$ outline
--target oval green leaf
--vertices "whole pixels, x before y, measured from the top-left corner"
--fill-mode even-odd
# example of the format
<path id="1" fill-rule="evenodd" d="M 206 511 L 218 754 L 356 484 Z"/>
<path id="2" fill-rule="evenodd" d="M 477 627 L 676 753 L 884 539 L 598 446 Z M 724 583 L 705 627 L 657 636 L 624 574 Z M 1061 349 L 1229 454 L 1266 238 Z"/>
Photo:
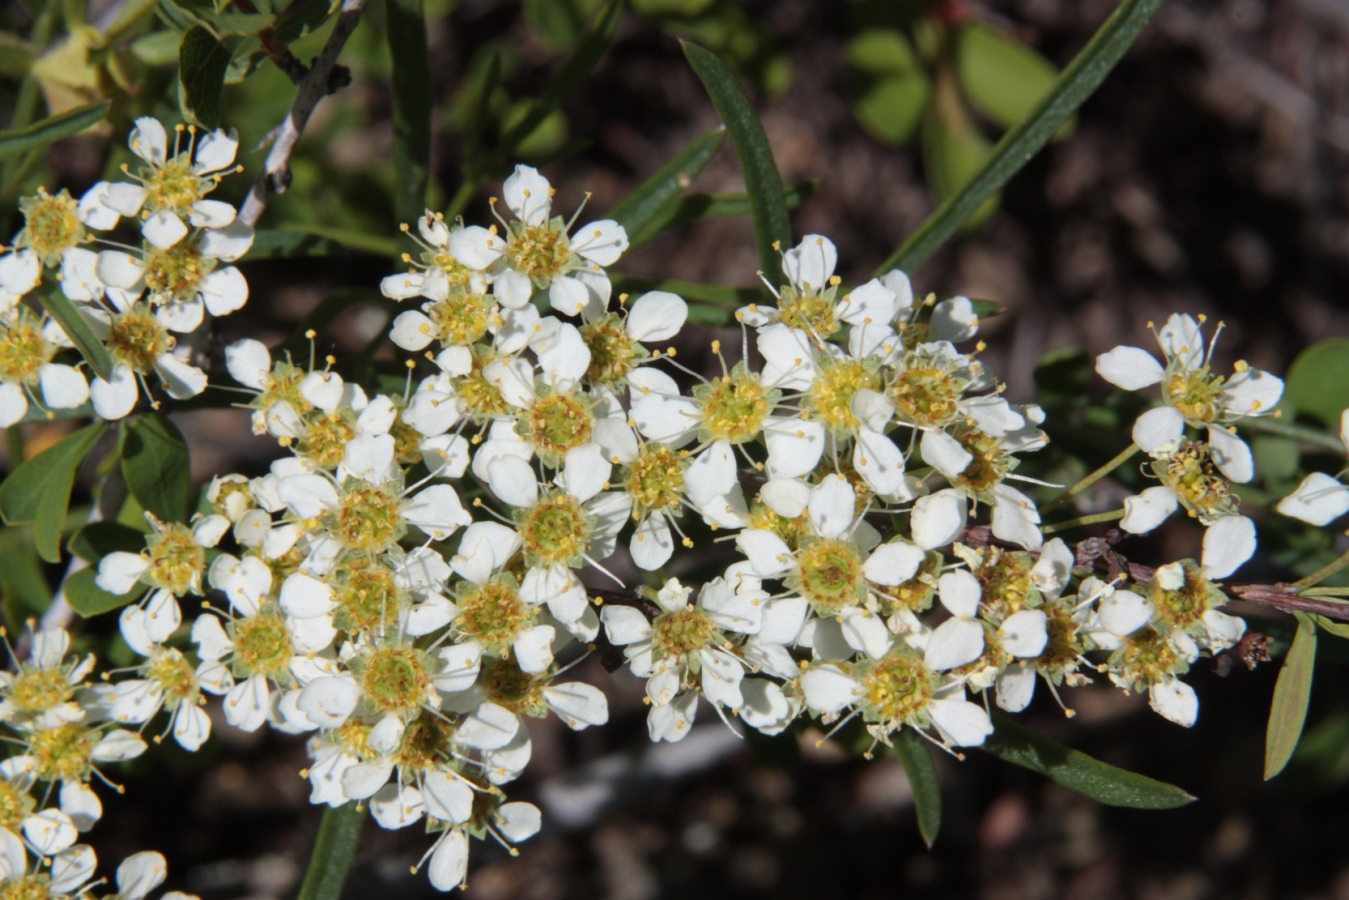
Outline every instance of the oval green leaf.
<path id="1" fill-rule="evenodd" d="M 930 81 L 916 54 L 903 33 L 890 27 L 863 30 L 848 42 L 846 52 L 853 74 L 857 97 L 853 105 L 853 113 L 872 137 L 884 144 L 898 146 L 908 142 L 917 130 L 931 95 Z"/>
<path id="2" fill-rule="evenodd" d="M 0 515 L 7 524 L 35 522 L 34 541 L 40 556 L 48 562 L 58 562 L 60 558 L 60 539 L 76 474 L 95 444 L 107 428 L 103 423 L 95 423 L 73 433 L 17 467 L 0 486 Z"/>
<path id="3" fill-rule="evenodd" d="M 1288 371 L 1283 400 L 1298 414 L 1306 414 L 1317 418 L 1325 426 L 1338 430 L 1342 411 L 1349 407 L 1349 339 L 1336 337 L 1318 342 L 1303 350 L 1294 360 Z"/>
<path id="4" fill-rule="evenodd" d="M 179 97 L 181 110 L 186 120 L 207 129 L 214 129 L 219 125 L 221 93 L 226 73 L 233 54 L 233 38 L 221 42 L 203 25 L 194 25 L 184 33 L 179 49 Z"/>
<path id="5" fill-rule="evenodd" d="M 727 128 L 741 166 L 750 203 L 762 271 L 770 277 L 781 271 L 777 248 L 786 249 L 791 241 L 791 230 L 783 184 L 762 125 L 747 96 L 732 72 L 716 54 L 694 43 L 683 41 L 683 48 L 687 60 L 703 84 Z"/>
<path id="6" fill-rule="evenodd" d="M 67 577 L 63 584 L 63 590 L 67 601 L 74 610 L 82 616 L 89 617 L 118 609 L 135 601 L 145 593 L 148 588 L 144 585 L 138 584 L 128 593 L 119 595 L 104 591 L 95 582 L 97 575 L 97 567 L 87 567 Z"/>
<path id="7" fill-rule="evenodd" d="M 44 309 L 61 327 L 93 370 L 94 374 L 109 381 L 114 363 L 103 341 L 98 338 L 87 320 L 60 291 L 50 291 L 39 295 L 39 301 Z"/>
<path id="8" fill-rule="evenodd" d="M 1059 74 L 1056 68 L 1037 52 L 1009 35 L 1004 34 L 977 20 L 970 20 L 957 33 L 955 55 L 956 69 L 961 89 L 972 107 L 991 122 L 1003 128 L 1010 128 L 1022 120 L 1053 85 Z M 1067 136 L 1073 127 L 1070 120 L 1055 135 L 1056 140 Z"/>
<path id="9" fill-rule="evenodd" d="M 184 521 L 191 510 L 189 494 L 190 480 L 190 459 L 187 444 L 181 433 L 173 423 L 161 415 L 147 414 L 123 426 L 122 453 L 122 473 L 130 491 L 143 508 L 166 521 Z"/>
<path id="10" fill-rule="evenodd" d="M 1304 726 L 1314 673 L 1317 638 L 1316 622 L 1309 614 L 1297 612 L 1298 626 L 1276 682 L 1267 729 L 1264 771 L 1264 780 L 1270 780 L 1284 769 L 1296 748 Z"/>
<path id="11" fill-rule="evenodd" d="M 989 156 L 991 145 L 975 125 L 960 100 L 948 75 L 938 77 L 933 101 L 924 118 L 922 135 L 923 157 L 929 185 L 939 201 L 958 195 L 978 175 Z M 975 229 L 997 209 L 998 195 L 994 193 L 986 197 L 961 225 L 962 229 Z"/>
<path id="12" fill-rule="evenodd" d="M 1005 714 L 994 713 L 995 731 L 980 748 L 1006 761 L 1040 773 L 1054 781 L 1107 805 L 1143 809 L 1169 809 L 1186 805 L 1197 799 L 1179 787 L 1107 764 L 1079 751 L 1068 748 L 1020 724 Z"/>

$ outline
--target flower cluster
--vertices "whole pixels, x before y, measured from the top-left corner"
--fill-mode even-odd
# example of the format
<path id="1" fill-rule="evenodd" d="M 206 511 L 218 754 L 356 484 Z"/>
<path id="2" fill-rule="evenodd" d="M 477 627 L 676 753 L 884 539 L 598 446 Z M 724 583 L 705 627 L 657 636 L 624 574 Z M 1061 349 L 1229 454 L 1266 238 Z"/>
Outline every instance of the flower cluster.
<path id="1" fill-rule="evenodd" d="M 248 282 L 233 263 L 252 246 L 253 234 L 228 203 L 207 197 L 232 170 L 239 141 L 234 133 L 217 130 L 201 136 L 195 127 L 179 126 L 172 140 L 158 119 L 139 118 L 128 143 L 140 163 L 135 171 L 123 165 L 130 182 L 98 182 L 77 200 L 64 190 L 54 195 L 42 189 L 19 203 L 26 222 L 0 260 L 0 424 L 9 426 L 25 418 L 31 405 L 46 410 L 70 410 L 91 402 L 94 414 L 106 419 L 122 419 L 134 409 L 141 394 L 155 396 L 148 378 L 153 374 L 169 397 L 181 400 L 201 393 L 208 380 L 178 336 L 198 332 L 207 314 L 220 317 L 241 309 L 248 299 Z M 28 295 L 59 293 L 88 324 L 112 361 L 107 377 L 89 376 L 82 367 L 53 361 L 75 345 L 55 318 L 22 302 Z M 137 245 L 118 243 L 103 235 L 117 228 L 123 217 L 141 220 Z"/>
<path id="2" fill-rule="evenodd" d="M 1125 530 L 1148 532 L 1179 505 L 1209 528 L 1202 561 L 1165 564 L 1143 585 L 1085 574 L 1062 539 L 1046 540 L 1023 460 L 1047 444 L 1040 407 L 1011 403 L 979 355 L 977 303 L 917 296 L 900 270 L 845 290 L 833 242 L 814 234 L 782 253 L 782 277 L 767 284 L 775 301 L 741 308 L 738 358 L 712 341 L 710 378 L 683 364 L 687 303 L 669 291 L 615 297 L 607 270 L 629 246 L 622 224 L 553 216 L 553 187 L 534 169 L 519 165 L 503 186 L 504 212 L 487 228 L 428 212 L 405 232 L 419 247 L 381 290 L 407 307 L 393 320 L 390 340 L 410 355 L 405 389 L 370 390 L 343 377 L 337 358 L 282 359 L 251 338 L 225 348 L 226 369 L 248 394 L 254 432 L 274 438 L 282 454 L 261 476 L 220 475 L 205 492 L 209 510 L 188 522 L 149 521 L 143 550 L 104 555 L 95 583 L 127 600 L 119 630 L 141 663 L 91 687 L 92 658 L 70 659 L 64 632 L 38 632 L 31 657 L 0 684 L 0 720 L 24 751 L 4 764 L 10 791 L 31 800 L 40 781 L 59 804 L 0 803 L 21 813 L 4 831 L 52 864 L 51 883 L 91 871 L 73 837 L 99 817 L 90 781 L 100 765 L 140 754 L 155 719 L 189 752 L 211 737 L 208 697 L 218 696 L 230 727 L 307 735 L 312 803 L 364 803 L 385 829 L 422 825 L 433 837 L 422 861 L 435 888 L 449 891 L 466 878 L 470 836 L 514 845 L 540 830 L 540 810 L 504 794 L 533 754 L 527 719 L 553 715 L 577 731 L 609 720 L 605 693 L 564 675 L 598 646 L 621 657 L 644 686 L 650 739 L 676 742 L 689 734 L 704 702 L 730 727 L 777 735 L 813 720 L 836 731 L 850 725 L 886 746 L 906 727 L 946 750 L 982 744 L 994 728 L 989 707 L 1023 711 L 1041 681 L 1054 697 L 1100 673 L 1183 726 L 1195 722 L 1198 698 L 1180 679 L 1199 656 L 1231 647 L 1245 632 L 1217 585 L 1251 555 L 1256 535 L 1230 488 L 1253 477 L 1251 453 L 1231 424 L 1274 408 L 1283 385 L 1243 364 L 1230 379 L 1213 375 L 1197 323 L 1176 315 L 1158 333 L 1166 364 L 1137 348 L 1117 348 L 1097 361 L 1102 376 L 1128 390 L 1162 384 L 1164 404 L 1140 417 L 1133 433 L 1160 485 L 1126 502 Z M 172 149 L 159 123 L 140 119 L 130 145 L 144 164 L 130 182 L 98 185 L 81 201 L 39 195 L 13 253 L 0 259 L 10 336 L 0 408 L 84 403 L 108 419 L 129 413 L 151 371 L 173 398 L 199 393 L 206 377 L 175 349 L 174 337 L 243 305 L 248 286 L 232 264 L 252 241 L 229 207 L 207 196 L 235 158 L 233 136 L 180 131 Z M 86 386 L 81 368 L 50 362 L 66 343 L 58 328 L 20 302 L 47 268 L 60 268 L 59 289 L 82 310 L 117 362 L 112 380 Z M 88 250 L 89 229 L 109 229 L 123 216 L 141 219 L 141 249 Z M 1296 502 L 1325 505 L 1308 487 Z"/>

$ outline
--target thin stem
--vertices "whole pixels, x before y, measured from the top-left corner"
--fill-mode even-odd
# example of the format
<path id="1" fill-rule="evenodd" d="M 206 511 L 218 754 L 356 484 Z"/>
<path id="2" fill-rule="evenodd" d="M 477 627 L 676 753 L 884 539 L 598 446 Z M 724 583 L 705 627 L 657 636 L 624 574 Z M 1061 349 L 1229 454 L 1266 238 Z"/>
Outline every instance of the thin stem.
<path id="1" fill-rule="evenodd" d="M 1245 430 L 1255 431 L 1288 438 L 1315 445 L 1333 452 L 1338 455 L 1345 452 L 1345 447 L 1338 437 L 1322 430 L 1285 422 L 1281 419 L 1271 416 L 1243 419 L 1240 426 Z"/>
<path id="2" fill-rule="evenodd" d="M 1349 566 L 1349 551 L 1347 551 L 1338 558 L 1332 562 L 1291 585 L 1290 590 L 1299 592 L 1306 588 L 1316 585 Z"/>
<path id="3" fill-rule="evenodd" d="M 1131 443 L 1126 449 L 1106 463 L 1085 477 L 1072 487 L 1052 499 L 1039 508 L 1042 514 L 1053 510 L 1065 503 L 1110 473 L 1139 452 L 1140 448 L 1136 443 Z"/>
<path id="4" fill-rule="evenodd" d="M 1125 516 L 1125 510 L 1120 509 L 1107 512 L 1094 514 L 1060 522 L 1042 528 L 1042 533 L 1046 535 L 1054 534 L 1074 528 L 1089 525 L 1118 520 Z"/>
<path id="5" fill-rule="evenodd" d="M 294 105 L 284 121 L 272 132 L 273 144 L 265 163 L 263 175 L 254 185 L 239 214 L 239 220 L 250 226 L 256 226 L 272 195 L 286 192 L 290 181 L 289 161 L 309 118 L 320 99 L 341 86 L 334 77 L 336 61 L 342 49 L 359 22 L 366 0 L 343 0 L 341 11 L 326 44 L 299 88 Z"/>
<path id="6" fill-rule="evenodd" d="M 339 900 L 348 873 L 365 818 L 365 807 L 353 800 L 341 806 L 325 810 L 297 900 Z"/>

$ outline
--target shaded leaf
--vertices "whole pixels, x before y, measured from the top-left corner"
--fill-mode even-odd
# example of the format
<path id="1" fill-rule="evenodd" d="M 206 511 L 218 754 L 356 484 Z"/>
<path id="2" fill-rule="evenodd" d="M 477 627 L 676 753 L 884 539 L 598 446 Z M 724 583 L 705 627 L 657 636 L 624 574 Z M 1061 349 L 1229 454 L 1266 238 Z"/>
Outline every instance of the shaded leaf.
<path id="1" fill-rule="evenodd" d="M 341 248 L 337 243 L 315 235 L 301 232 L 267 228 L 256 230 L 253 244 L 247 257 L 251 261 L 264 258 L 278 258 L 335 255 Z"/>
<path id="2" fill-rule="evenodd" d="M 1295 615 L 1298 626 L 1276 682 L 1267 729 L 1264 770 L 1264 780 L 1270 780 L 1284 769 L 1296 748 L 1304 726 L 1314 672 L 1317 638 L 1316 623 L 1310 615 L 1298 611 Z"/>
<path id="3" fill-rule="evenodd" d="M 1181 788 L 1107 764 L 1079 751 L 1068 748 L 1020 724 L 1007 715 L 994 712 L 995 731 L 980 748 L 1006 761 L 1040 773 L 1056 782 L 1086 795 L 1106 805 L 1146 809 L 1169 809 L 1186 805 L 1197 799 Z"/>
<path id="4" fill-rule="evenodd" d="M 981 205 L 1029 161 L 1094 91 L 1136 39 L 1161 4 L 1162 0 L 1124 0 L 1063 72 L 1032 112 L 1006 133 L 995 147 L 980 171 L 961 192 L 947 199 L 876 271 L 881 274 L 897 268 L 912 273 L 929 259 Z"/>
<path id="5" fill-rule="evenodd" d="M 110 521 L 100 521 L 87 524 L 78 530 L 72 537 L 69 543 L 69 548 L 72 553 L 89 563 L 96 563 L 109 553 L 121 551 L 125 552 L 138 553 L 146 548 L 146 532 L 121 523 Z"/>
<path id="6" fill-rule="evenodd" d="M 1337 337 L 1317 342 L 1301 352 L 1288 369 L 1283 402 L 1293 407 L 1296 413 L 1314 416 L 1325 426 L 1338 430 L 1341 412 L 1349 406 L 1349 339 Z"/>
<path id="7" fill-rule="evenodd" d="M 1349 622 L 1337 621 L 1318 614 L 1315 618 L 1317 624 L 1321 629 L 1339 637 L 1349 639 Z"/>
<path id="8" fill-rule="evenodd" d="M 166 417 L 155 414 L 145 414 L 122 426 L 121 464 L 123 476 L 131 493 L 144 509 L 166 521 L 179 521 L 185 519 L 190 511 L 190 459 L 187 444 L 178 428 Z"/>
<path id="9" fill-rule="evenodd" d="M 355 855 L 356 846 L 365 820 L 365 805 L 351 801 L 325 810 L 320 823 L 315 843 L 298 896 L 298 900 L 339 900 L 348 870 Z"/>
<path id="10" fill-rule="evenodd" d="M 107 428 L 103 423 L 95 423 L 67 436 L 14 469 L 0 486 L 0 514 L 7 524 L 35 522 L 34 542 L 41 557 L 48 562 L 58 562 L 60 558 L 60 537 L 65 521 L 75 476 L 95 444 Z"/>
<path id="11" fill-rule="evenodd" d="M 765 273 L 781 271 L 777 247 L 785 250 L 791 243 L 791 229 L 782 181 L 761 123 L 748 98 L 733 74 L 717 55 L 693 42 L 684 41 L 683 46 L 686 59 L 703 84 L 727 128 L 740 163 L 750 201 L 761 268 Z"/>
<path id="12" fill-rule="evenodd" d="M 668 228 L 714 218 L 750 215 L 752 211 L 749 197 L 745 194 L 691 194 L 680 198 L 660 211 L 637 236 L 629 235 L 631 241 L 634 246 L 649 240 Z M 818 189 L 820 182 L 812 180 L 795 184 L 784 191 L 784 199 L 789 209 L 796 208 L 813 196 Z"/>
<path id="13" fill-rule="evenodd" d="M 737 288 L 720 285 L 665 279 L 651 279 L 617 275 L 612 278 L 615 291 L 635 295 L 651 291 L 668 291 L 690 301 L 701 301 L 726 306 L 733 312 L 734 308 L 758 301 L 761 295 L 755 288 Z"/>
<path id="14" fill-rule="evenodd" d="M 52 143 L 76 134 L 102 121 L 111 105 L 108 100 L 101 100 L 44 119 L 24 127 L 0 131 L 0 160 L 5 160 L 28 153 L 43 150 Z"/>
<path id="15" fill-rule="evenodd" d="M 339 5 L 327 0 L 292 0 L 276 18 L 272 28 L 272 38 L 284 44 L 289 44 L 314 31 L 323 25 Z"/>
<path id="16" fill-rule="evenodd" d="M 955 51 L 956 70 L 962 92 L 973 108 L 990 121 L 1004 129 L 1014 126 L 1032 111 L 1036 103 L 1053 85 L 1058 76 L 1058 70 L 1037 52 L 1009 35 L 1002 33 L 972 18 L 957 33 Z M 1071 120 L 1057 131 L 1054 139 L 1062 139 L 1072 131 Z"/>
<path id="17" fill-rule="evenodd" d="M 929 848 L 933 846 L 940 828 L 942 809 L 940 783 L 927 742 L 914 729 L 906 728 L 896 734 L 893 747 L 904 768 L 913 791 L 916 815 L 920 833 Z"/>
<path id="18" fill-rule="evenodd" d="M 75 611 L 86 618 L 118 609 L 135 601 L 146 593 L 148 587 L 138 582 L 129 593 L 118 595 L 105 591 L 96 585 L 97 567 L 87 567 L 76 572 L 65 579 L 63 586 L 66 599 Z"/>
<path id="19" fill-rule="evenodd" d="M 924 164 L 929 185 L 938 199 L 943 200 L 956 195 L 969 184 L 978 173 L 989 155 L 992 146 L 975 125 L 957 94 L 953 82 L 948 73 L 938 78 L 934 100 L 923 120 L 922 144 Z M 998 195 L 994 193 L 983 200 L 979 207 L 970 214 L 962 225 L 962 229 L 978 228 L 997 209 Z"/>
<path id="20" fill-rule="evenodd" d="M 890 28 L 878 28 L 861 31 L 848 43 L 846 51 L 857 85 L 857 98 L 852 106 L 854 114 L 862 125 L 877 140 L 892 147 L 908 142 L 916 130 L 931 96 L 931 84 L 926 72 L 903 32 Z"/>
<path id="21" fill-rule="evenodd" d="M 394 196 L 395 213 L 399 222 L 411 223 L 424 213 L 429 172 L 431 138 L 432 82 L 428 52 L 425 18 L 422 0 L 388 0 L 385 4 L 388 42 L 392 64 L 393 109 L 392 113 L 394 166 L 398 174 Z"/>
<path id="22" fill-rule="evenodd" d="M 179 50 L 180 109 L 187 120 L 207 129 L 214 129 L 219 125 L 221 93 L 226 73 L 233 54 L 233 44 L 231 40 L 220 41 L 203 25 L 194 25 L 183 34 Z"/>
<path id="23" fill-rule="evenodd" d="M 724 128 L 718 128 L 700 136 L 647 179 L 619 203 L 609 210 L 608 217 L 623 225 L 631 242 L 635 235 L 642 234 L 652 220 L 658 218 L 663 210 L 674 206 L 682 193 L 721 147 L 725 133 Z"/>
<path id="24" fill-rule="evenodd" d="M 16 612 L 15 621 L 22 621 L 26 616 L 43 614 L 50 604 L 52 592 L 34 551 L 31 532 L 23 528 L 5 528 L 0 533 L 0 558 L 4 559 L 4 565 L 0 570 L 0 582 L 3 586 L 5 608 Z"/>

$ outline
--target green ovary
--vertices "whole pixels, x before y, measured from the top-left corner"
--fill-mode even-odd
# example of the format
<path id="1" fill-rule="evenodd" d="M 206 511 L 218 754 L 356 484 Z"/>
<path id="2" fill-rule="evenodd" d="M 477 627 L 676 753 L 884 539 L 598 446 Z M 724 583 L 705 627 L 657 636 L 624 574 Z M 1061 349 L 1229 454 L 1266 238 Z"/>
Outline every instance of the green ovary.
<path id="1" fill-rule="evenodd" d="M 528 276 L 539 287 L 546 286 L 552 278 L 566 271 L 571 255 L 570 243 L 560 219 L 542 225 L 523 226 L 513 222 L 506 253 L 516 269 Z"/>
<path id="2" fill-rule="evenodd" d="M 568 451 L 589 441 L 592 428 L 592 415 L 588 404 L 579 397 L 571 394 L 556 394 L 540 398 L 521 422 L 525 435 L 535 446 L 540 458 L 549 466 L 559 467 Z"/>
<path id="3" fill-rule="evenodd" d="M 916 652 L 896 648 L 880 661 L 861 663 L 858 678 L 863 687 L 863 696 L 859 702 L 866 722 L 889 724 L 893 728 L 904 722 L 912 723 L 926 710 L 935 693 L 932 675 Z"/>
<path id="4" fill-rule="evenodd" d="M 761 431 L 763 422 L 777 401 L 776 393 L 765 389 L 757 375 L 752 373 L 741 363 L 725 376 L 694 388 L 694 398 L 702 415 L 703 423 L 700 438 L 703 442 L 725 440 L 733 444 L 743 443 L 756 437 Z"/>
<path id="5" fill-rule="evenodd" d="M 367 662 L 361 683 L 363 691 L 368 700 L 379 712 L 388 713 L 410 714 L 419 709 L 425 700 L 430 681 L 419 652 L 411 648 L 399 647 L 376 650 Z"/>
<path id="6" fill-rule="evenodd" d="M 643 512 L 678 509 L 684 486 L 684 464 L 677 452 L 661 444 L 650 443 L 643 446 L 625 472 L 624 487 L 633 500 L 634 517 L 640 517 Z"/>
<path id="7" fill-rule="evenodd" d="M 362 482 L 358 486 L 346 492 L 336 516 L 336 535 L 347 547 L 360 552 L 373 554 L 387 550 L 406 533 L 399 500 L 381 487 Z"/>
<path id="8" fill-rule="evenodd" d="M 265 611 L 248 618 L 237 620 L 230 625 L 234 646 L 233 668 L 237 677 L 250 677 L 259 674 L 282 683 L 289 681 L 288 666 L 292 654 L 291 639 L 283 618 L 274 611 Z"/>
<path id="9" fill-rule="evenodd" d="M 531 565 L 538 563 L 580 565 L 592 526 L 580 503 L 565 493 L 554 492 L 544 497 L 536 506 L 518 512 L 519 532 L 523 542 L 527 562 Z"/>
<path id="10" fill-rule="evenodd" d="M 855 430 L 860 423 L 851 410 L 851 402 L 859 389 L 879 389 L 880 379 L 874 368 L 870 368 L 861 361 L 848 359 L 827 364 L 816 378 L 805 400 L 805 406 L 813 416 L 825 423 L 835 435 L 841 436 Z"/>
<path id="11" fill-rule="evenodd" d="M 520 599 L 512 578 L 506 577 L 492 580 L 482 585 L 466 585 L 458 598 L 459 614 L 455 623 L 465 635 L 480 642 L 488 654 L 504 655 L 516 637 L 534 622 L 534 610 Z"/>
<path id="12" fill-rule="evenodd" d="M 37 194 L 23 199 L 20 204 L 20 208 L 25 217 L 25 226 L 16 237 L 15 246 L 20 249 L 31 249 L 46 266 L 56 265 L 63 251 L 83 242 L 86 236 L 78 217 L 78 203 L 64 189 L 54 196 L 40 188 Z"/>
<path id="13" fill-rule="evenodd" d="M 144 306 L 138 305 L 112 319 L 107 347 L 113 356 L 139 374 L 150 373 L 154 363 L 160 356 L 173 350 L 176 342 L 164 326 Z"/>
<path id="14" fill-rule="evenodd" d="M 703 612 L 695 607 L 689 607 L 682 610 L 664 614 L 655 620 L 652 627 L 653 655 L 656 659 L 685 657 L 708 646 L 719 634 L 718 629 Z"/>
<path id="15" fill-rule="evenodd" d="M 855 547 L 850 542 L 828 539 L 810 541 L 798 553 L 799 570 L 789 579 L 790 585 L 798 590 L 821 615 L 836 615 L 856 603 L 865 595 L 865 580 L 862 570 L 862 561 Z"/>

